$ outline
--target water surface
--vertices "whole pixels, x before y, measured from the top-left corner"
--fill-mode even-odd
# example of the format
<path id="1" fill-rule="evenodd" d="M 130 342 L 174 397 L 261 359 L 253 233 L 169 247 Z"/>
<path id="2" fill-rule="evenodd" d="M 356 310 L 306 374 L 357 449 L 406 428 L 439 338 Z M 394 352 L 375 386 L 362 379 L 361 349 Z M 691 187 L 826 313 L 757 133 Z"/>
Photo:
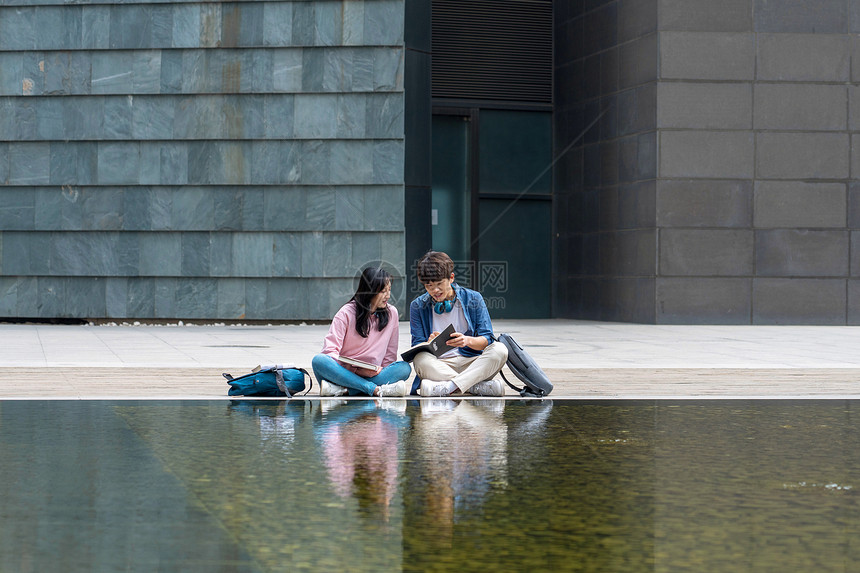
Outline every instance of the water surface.
<path id="1" fill-rule="evenodd" d="M 462 571 L 854 571 L 860 569 L 858 493 L 860 482 L 860 436 L 853 415 L 859 404 L 844 400 L 572 401 L 438 400 L 146 401 L 0 401 L 0 571 Z"/>

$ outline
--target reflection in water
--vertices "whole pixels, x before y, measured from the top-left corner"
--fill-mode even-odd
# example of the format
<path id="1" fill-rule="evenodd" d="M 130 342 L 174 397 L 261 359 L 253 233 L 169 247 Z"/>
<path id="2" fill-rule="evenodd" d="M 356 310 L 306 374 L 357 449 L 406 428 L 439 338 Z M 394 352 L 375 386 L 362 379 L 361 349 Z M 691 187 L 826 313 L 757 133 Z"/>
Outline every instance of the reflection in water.
<path id="1" fill-rule="evenodd" d="M 396 491 L 398 479 L 399 443 L 399 430 L 409 424 L 405 416 L 406 402 L 401 400 L 395 401 L 377 401 L 365 400 L 351 404 L 346 400 L 327 400 L 322 402 L 323 421 L 318 428 L 324 448 L 325 464 L 335 493 L 343 499 L 355 498 L 361 513 L 372 518 L 379 517 L 388 522 L 390 516 L 390 505 Z"/>
<path id="2" fill-rule="evenodd" d="M 260 450 L 267 456 L 292 451 L 296 437 L 297 426 L 304 414 L 306 409 L 296 407 L 300 402 L 262 400 L 235 400 L 230 403 L 229 413 L 248 415 L 258 428 Z"/>
<path id="3" fill-rule="evenodd" d="M 166 402 L 0 401 L 0 572 L 67 571 L 503 571 L 854 571 L 860 561 L 860 424 L 854 423 L 855 401 L 678 401 L 330 400 L 194 401 Z"/>
<path id="4" fill-rule="evenodd" d="M 507 430 L 503 418 L 505 400 L 456 401 L 442 398 L 421 401 L 420 414 L 414 422 L 414 450 L 411 454 L 418 464 L 419 474 L 415 477 L 421 485 L 422 495 L 417 511 L 412 515 L 418 528 L 428 533 L 424 543 L 432 543 L 438 549 L 450 548 L 458 514 L 478 509 L 491 487 L 502 488 L 507 485 Z"/>

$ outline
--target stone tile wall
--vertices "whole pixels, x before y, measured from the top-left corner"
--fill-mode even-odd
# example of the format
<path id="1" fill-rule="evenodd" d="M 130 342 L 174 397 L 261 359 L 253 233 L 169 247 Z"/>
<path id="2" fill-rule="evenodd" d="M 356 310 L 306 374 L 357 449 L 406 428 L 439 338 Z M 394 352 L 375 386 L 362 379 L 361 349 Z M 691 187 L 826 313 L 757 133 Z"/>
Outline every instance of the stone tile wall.
<path id="1" fill-rule="evenodd" d="M 860 113 L 860 2 L 837 0 L 802 2 L 791 0 L 565 1 L 556 6 L 556 234 L 556 309 L 559 316 L 664 323 L 801 324 L 860 324 L 860 269 L 858 258 L 860 146 L 856 145 Z M 565 152 L 567 141 L 605 112 L 580 144 Z"/>
<path id="2" fill-rule="evenodd" d="M 389 261 L 399 277 L 404 273 L 404 0 L 128 3 L 76 5 L 48 0 L 12 0 L 0 6 L 0 317 L 95 318 L 327 319 L 352 294 L 354 273 L 366 262 Z"/>
<path id="3" fill-rule="evenodd" d="M 856 3 L 839 1 L 735 0 L 683 2 L 664 0 L 660 2 L 660 81 L 658 97 L 659 158 L 656 207 L 659 236 L 656 322 L 667 323 L 702 322 L 745 324 L 856 324 L 858 319 L 852 264 L 852 236 L 857 222 L 851 220 L 852 191 L 859 163 L 852 161 L 853 73 L 858 27 Z"/>

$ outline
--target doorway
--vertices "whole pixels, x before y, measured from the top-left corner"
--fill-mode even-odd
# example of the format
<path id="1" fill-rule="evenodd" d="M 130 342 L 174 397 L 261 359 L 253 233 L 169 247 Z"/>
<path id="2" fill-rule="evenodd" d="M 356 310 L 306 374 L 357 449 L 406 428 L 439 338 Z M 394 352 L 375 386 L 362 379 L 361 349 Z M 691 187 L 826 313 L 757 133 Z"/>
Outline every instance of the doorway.
<path id="1" fill-rule="evenodd" d="M 546 318 L 551 316 L 551 113 L 546 111 L 473 108 L 441 108 L 434 108 L 432 128 L 432 209 L 431 214 L 433 249 L 446 251 L 454 261 L 458 284 L 481 291 L 494 318 Z"/>

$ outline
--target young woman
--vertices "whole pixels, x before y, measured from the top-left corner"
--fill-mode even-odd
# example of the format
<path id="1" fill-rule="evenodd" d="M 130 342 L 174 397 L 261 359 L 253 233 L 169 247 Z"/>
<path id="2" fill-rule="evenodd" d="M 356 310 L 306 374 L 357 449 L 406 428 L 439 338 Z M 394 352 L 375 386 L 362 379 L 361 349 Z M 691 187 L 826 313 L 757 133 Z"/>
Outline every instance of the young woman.
<path id="1" fill-rule="evenodd" d="M 312 368 L 319 383 L 321 396 L 357 395 L 382 396 L 405 396 L 409 389 L 405 381 L 411 373 L 411 366 L 405 362 L 396 360 L 399 335 L 398 310 L 388 303 L 391 291 L 391 275 L 382 268 L 373 266 L 362 271 L 356 293 L 334 316 L 321 353 L 312 359 Z M 347 360 L 359 361 L 368 365 L 363 367 Z"/>

